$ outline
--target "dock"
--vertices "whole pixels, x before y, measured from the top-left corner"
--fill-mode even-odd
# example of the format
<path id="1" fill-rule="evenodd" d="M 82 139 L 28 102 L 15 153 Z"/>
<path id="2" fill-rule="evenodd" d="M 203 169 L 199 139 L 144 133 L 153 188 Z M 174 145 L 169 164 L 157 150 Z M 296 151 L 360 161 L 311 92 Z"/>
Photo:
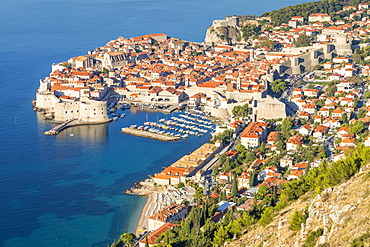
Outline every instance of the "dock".
<path id="1" fill-rule="evenodd" d="M 43 133 L 46 135 L 57 135 L 63 130 L 71 126 L 73 126 L 75 121 L 77 121 L 77 119 L 71 119 L 69 120 L 68 120 L 57 126 L 53 128 L 52 129 L 45 132 Z"/>
<path id="2" fill-rule="evenodd" d="M 127 128 L 122 128 L 121 131 L 122 133 L 131 135 L 136 136 L 143 137 L 156 140 L 167 142 L 173 142 L 178 141 L 182 138 L 168 135 L 159 134 L 146 131 L 131 128 L 125 127 Z"/>
<path id="3" fill-rule="evenodd" d="M 178 106 L 171 106 L 163 111 L 168 112 L 170 113 L 178 109 Z"/>

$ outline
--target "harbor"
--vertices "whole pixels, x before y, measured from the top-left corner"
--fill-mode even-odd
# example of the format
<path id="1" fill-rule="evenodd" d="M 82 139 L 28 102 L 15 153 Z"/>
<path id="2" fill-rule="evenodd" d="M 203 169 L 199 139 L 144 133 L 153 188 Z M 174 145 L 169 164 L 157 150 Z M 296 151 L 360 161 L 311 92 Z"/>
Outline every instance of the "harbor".
<path id="1" fill-rule="evenodd" d="M 138 136 L 164 141 L 176 141 L 187 138 L 191 135 L 193 136 L 200 137 L 208 133 L 212 134 L 215 130 L 215 125 L 204 115 L 199 112 L 193 110 L 191 111 L 186 111 L 180 112 L 177 117 L 172 115 L 170 118 L 165 118 L 157 119 L 157 121 L 148 121 L 148 116 L 145 122 L 141 125 L 133 124 L 129 127 L 122 128 L 122 133 Z"/>

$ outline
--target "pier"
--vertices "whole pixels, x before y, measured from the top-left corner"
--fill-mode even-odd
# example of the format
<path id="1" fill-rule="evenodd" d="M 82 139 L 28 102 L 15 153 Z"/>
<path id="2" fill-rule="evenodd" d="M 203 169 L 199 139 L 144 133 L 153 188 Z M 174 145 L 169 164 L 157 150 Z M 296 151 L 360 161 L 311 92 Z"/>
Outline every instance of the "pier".
<path id="1" fill-rule="evenodd" d="M 125 134 L 133 135 L 134 136 L 145 137 L 151 139 L 167 142 L 173 142 L 178 141 L 182 138 L 179 137 L 171 136 L 160 134 L 150 132 L 126 127 L 127 128 L 122 128 L 121 132 Z"/>
<path id="2" fill-rule="evenodd" d="M 178 106 L 171 106 L 163 111 L 168 112 L 170 113 L 178 109 Z"/>
<path id="3" fill-rule="evenodd" d="M 45 135 L 56 135 L 58 134 L 63 130 L 69 127 L 75 125 L 72 123 L 78 120 L 76 119 L 70 119 L 72 120 L 68 120 L 57 126 L 48 131 L 44 132 Z"/>

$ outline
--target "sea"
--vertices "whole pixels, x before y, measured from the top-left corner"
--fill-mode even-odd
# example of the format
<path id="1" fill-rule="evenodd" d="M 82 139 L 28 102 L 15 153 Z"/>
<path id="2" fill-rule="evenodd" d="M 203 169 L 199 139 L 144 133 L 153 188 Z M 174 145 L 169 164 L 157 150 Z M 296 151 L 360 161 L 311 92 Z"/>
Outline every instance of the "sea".
<path id="1" fill-rule="evenodd" d="M 122 233 L 134 231 L 141 210 L 147 198 L 123 193 L 135 183 L 160 170 L 209 140 L 210 136 L 193 137 L 173 143 L 167 143 L 121 134 L 120 128 L 133 124 L 142 124 L 145 120 L 154 121 L 159 118 L 169 118 L 172 114 L 148 113 L 141 111 L 126 111 L 126 117 L 108 124 L 72 127 L 55 137 L 42 134 L 55 125 L 44 120 L 42 115 L 32 110 L 31 102 L 39 85 L 39 80 L 51 73 L 51 63 L 66 61 L 71 57 L 85 54 L 89 51 L 121 36 L 128 38 L 153 33 L 160 33 L 190 41 L 203 42 L 206 30 L 214 19 L 222 19 L 229 15 L 261 14 L 268 11 L 304 2 L 300 0 L 263 0 L 257 3 L 249 0 L 63 0 L 1 0 L 0 13 L 0 105 L 1 109 L 0 122 L 0 246 L 56 247 L 69 246 L 107 246 Z"/>

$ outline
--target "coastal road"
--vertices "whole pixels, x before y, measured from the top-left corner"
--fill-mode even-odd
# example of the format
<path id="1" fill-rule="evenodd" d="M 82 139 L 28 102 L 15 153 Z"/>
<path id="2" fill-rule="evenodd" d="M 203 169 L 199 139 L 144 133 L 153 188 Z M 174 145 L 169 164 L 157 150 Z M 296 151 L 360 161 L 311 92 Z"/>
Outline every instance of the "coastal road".
<path id="1" fill-rule="evenodd" d="M 205 165 L 202 169 L 205 170 L 204 180 L 203 184 L 204 188 L 204 194 L 208 195 L 209 193 L 210 195 L 210 190 L 213 184 L 212 177 L 212 171 L 213 167 L 218 161 L 219 160 L 219 156 L 223 154 L 228 151 L 228 150 L 234 146 L 236 138 L 234 140 L 230 142 L 230 144 L 226 146 L 218 153 L 217 157 L 215 157 Z"/>

